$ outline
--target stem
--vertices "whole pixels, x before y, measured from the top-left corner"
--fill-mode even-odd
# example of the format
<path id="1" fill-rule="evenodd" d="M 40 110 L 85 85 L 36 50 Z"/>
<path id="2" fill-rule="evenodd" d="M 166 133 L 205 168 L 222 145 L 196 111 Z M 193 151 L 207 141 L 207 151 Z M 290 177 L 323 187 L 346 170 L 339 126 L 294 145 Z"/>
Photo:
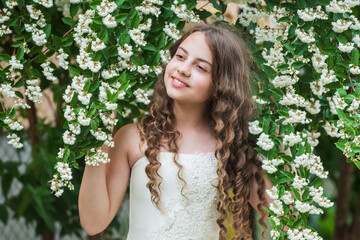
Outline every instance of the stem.
<path id="1" fill-rule="evenodd" d="M 360 227 L 359 229 L 360 223 L 360 192 L 357 197 L 357 201 L 353 218 L 353 221 L 350 229 L 349 238 L 351 240 L 359 240 L 360 232 Z"/>
<path id="2" fill-rule="evenodd" d="M 350 76 L 349 75 L 349 80 L 351 84 L 352 91 L 355 91 L 355 88 L 353 84 Z"/>
<path id="3" fill-rule="evenodd" d="M 347 225 L 347 221 L 350 204 L 350 199 L 352 179 L 354 167 L 354 164 L 350 164 L 346 162 L 346 157 L 342 154 L 340 161 L 340 172 L 338 188 L 338 194 L 336 204 L 335 228 L 334 236 L 334 240 L 338 240 L 349 239 L 348 237 L 349 229 Z"/>
<path id="4" fill-rule="evenodd" d="M 210 3 L 210 1 L 208 1 L 208 2 L 199 8 L 200 11 L 202 9 Z"/>

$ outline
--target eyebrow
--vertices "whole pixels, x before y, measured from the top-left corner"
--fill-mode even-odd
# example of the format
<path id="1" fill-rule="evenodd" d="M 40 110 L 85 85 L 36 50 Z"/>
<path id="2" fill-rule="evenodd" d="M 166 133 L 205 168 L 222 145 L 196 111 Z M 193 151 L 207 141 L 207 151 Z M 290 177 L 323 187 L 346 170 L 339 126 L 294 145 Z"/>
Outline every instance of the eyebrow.
<path id="1" fill-rule="evenodd" d="M 200 58 L 196 58 L 196 60 L 207 63 L 211 66 L 213 65 L 208 61 L 204 59 Z M 188 54 L 188 51 L 182 47 L 181 46 L 177 47 L 182 50 L 187 54 Z"/>

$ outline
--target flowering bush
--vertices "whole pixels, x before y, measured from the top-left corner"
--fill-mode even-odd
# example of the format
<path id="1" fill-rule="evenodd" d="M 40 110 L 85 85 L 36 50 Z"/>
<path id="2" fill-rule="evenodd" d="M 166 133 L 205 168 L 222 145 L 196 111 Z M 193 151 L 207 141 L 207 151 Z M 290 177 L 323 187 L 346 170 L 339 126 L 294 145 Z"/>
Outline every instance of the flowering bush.
<path id="1" fill-rule="evenodd" d="M 55 29 L 52 15 L 58 14 L 52 0 L 23 1 L 23 5 L 14 0 L 3 1 L 4 7 L 0 12 L 0 38 L 11 43 L 12 53 L 0 54 L 0 59 L 7 63 L 0 72 L 0 97 L 14 99 L 14 106 L 8 109 L 3 106 L 0 115 L 0 125 L 8 131 L 9 143 L 18 149 L 23 146 L 17 133 L 23 130 L 21 122 L 17 120 L 16 113 L 33 107 L 42 100 L 42 90 L 50 86 L 54 92 L 61 92 L 63 102 L 57 103 L 64 116 L 63 145 L 57 155 L 56 171 L 51 182 L 51 189 L 56 196 L 62 196 L 65 187 L 74 189 L 72 168 L 79 168 L 78 160 L 84 159 L 86 164 L 94 166 L 109 161 L 108 155 L 99 148 L 104 144 L 113 148 L 111 133 L 114 126 L 119 126 L 131 121 L 144 114 L 151 95 L 154 81 L 162 70 L 162 64 L 169 61 L 168 47 L 178 38 L 186 22 L 197 22 L 211 15 L 208 11 L 194 9 L 197 2 L 188 0 L 179 1 L 153 0 L 140 1 L 108 0 L 81 1 L 77 0 L 55 0 L 56 8 L 61 12 L 64 25 Z M 331 1 L 319 0 L 315 1 L 267 0 L 264 7 L 260 1 L 252 0 L 239 5 L 241 10 L 236 26 L 248 33 L 247 40 L 255 61 L 260 68 L 253 71 L 253 76 L 257 83 L 254 99 L 258 104 L 260 116 L 249 124 L 249 130 L 257 144 L 257 151 L 263 155 L 263 167 L 274 184 L 273 188 L 267 191 L 273 202 L 268 209 L 272 228 L 271 234 L 274 239 L 322 239 L 307 223 L 310 214 L 320 214 L 333 204 L 323 194 L 322 181 L 329 173 L 323 169 L 321 159 L 312 152 L 318 141 L 320 127 L 330 136 L 338 139 L 336 146 L 343 151 L 346 157 L 360 168 L 359 106 L 360 102 L 359 69 L 360 23 L 352 14 L 352 8 L 360 4 L 357 0 Z M 211 1 L 219 11 L 217 15 L 225 14 L 226 4 Z M 292 153 L 290 157 L 278 149 L 281 144 Z M 286 234 L 281 230 L 285 225 L 290 229 Z"/>
<path id="2" fill-rule="evenodd" d="M 260 112 L 259 118 L 250 123 L 249 129 L 257 143 L 259 152 L 264 156 L 263 167 L 275 186 L 266 192 L 274 200 L 268 210 L 271 216 L 269 219 L 272 227 L 271 236 L 275 239 L 322 239 L 315 230 L 309 227 L 307 221 L 310 214 L 323 214 L 322 208 L 329 208 L 334 204 L 323 195 L 322 181 L 329 175 L 324 169 L 320 158 L 312 152 L 317 145 L 321 127 L 330 136 L 338 139 L 336 146 L 343 151 L 344 155 L 360 169 L 360 161 L 359 126 L 360 122 L 359 107 L 360 93 L 359 68 L 360 22 L 352 13 L 352 8 L 360 5 L 360 1 L 347 0 L 343 1 L 277 1 L 267 0 L 266 6 L 262 6 L 262 1 L 253 0 L 239 6 L 242 10 L 235 25 L 249 33 L 247 41 L 253 53 L 254 60 L 261 69 L 253 72 L 253 76 L 257 79 L 256 92 L 254 98 L 258 105 Z M 279 151 L 281 144 L 291 153 L 291 157 Z M 286 233 L 281 231 L 285 225 L 290 229 Z"/>

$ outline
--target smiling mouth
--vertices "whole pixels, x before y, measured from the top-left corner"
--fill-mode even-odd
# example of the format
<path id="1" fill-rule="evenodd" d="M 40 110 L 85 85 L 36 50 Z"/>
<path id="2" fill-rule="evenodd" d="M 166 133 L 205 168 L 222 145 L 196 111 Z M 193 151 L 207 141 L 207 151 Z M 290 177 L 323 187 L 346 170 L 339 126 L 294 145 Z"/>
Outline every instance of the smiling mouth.
<path id="1" fill-rule="evenodd" d="M 188 85 L 180 81 L 173 77 L 170 78 L 172 78 L 175 83 L 176 81 L 176 83 L 186 87 L 190 87 Z"/>

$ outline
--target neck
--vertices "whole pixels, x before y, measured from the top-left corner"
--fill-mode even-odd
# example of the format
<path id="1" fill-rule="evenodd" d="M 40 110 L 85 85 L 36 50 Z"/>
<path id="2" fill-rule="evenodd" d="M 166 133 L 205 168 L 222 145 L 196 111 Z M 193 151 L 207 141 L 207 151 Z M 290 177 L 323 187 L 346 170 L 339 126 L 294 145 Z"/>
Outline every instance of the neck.
<path id="1" fill-rule="evenodd" d="M 208 117 L 207 108 L 207 104 L 198 104 L 198 105 L 182 103 L 174 102 L 173 109 L 174 114 L 175 118 L 174 128 L 179 131 L 182 132 L 198 130 L 205 130 L 210 131 L 210 120 Z"/>

